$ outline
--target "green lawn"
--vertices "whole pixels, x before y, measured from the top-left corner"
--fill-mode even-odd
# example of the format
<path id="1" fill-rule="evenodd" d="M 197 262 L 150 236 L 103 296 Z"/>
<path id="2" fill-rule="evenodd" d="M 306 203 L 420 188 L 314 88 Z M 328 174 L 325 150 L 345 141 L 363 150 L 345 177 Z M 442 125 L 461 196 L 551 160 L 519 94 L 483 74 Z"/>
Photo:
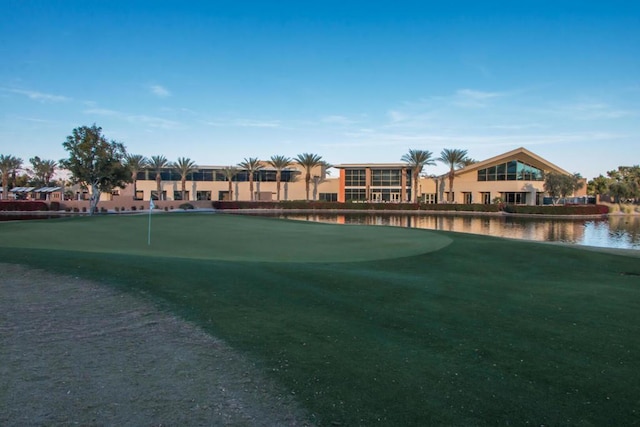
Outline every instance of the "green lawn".
<path id="1" fill-rule="evenodd" d="M 120 288 L 152 296 L 162 308 L 178 313 L 250 355 L 257 364 L 295 394 L 320 424 L 382 425 L 626 425 L 637 423 L 640 415 L 640 263 L 638 258 L 568 247 L 463 234 L 385 227 L 343 226 L 224 215 L 168 214 L 152 216 L 152 246 L 147 246 L 147 216 L 140 215 L 0 223 L 0 261 L 18 262 L 103 281 Z"/>

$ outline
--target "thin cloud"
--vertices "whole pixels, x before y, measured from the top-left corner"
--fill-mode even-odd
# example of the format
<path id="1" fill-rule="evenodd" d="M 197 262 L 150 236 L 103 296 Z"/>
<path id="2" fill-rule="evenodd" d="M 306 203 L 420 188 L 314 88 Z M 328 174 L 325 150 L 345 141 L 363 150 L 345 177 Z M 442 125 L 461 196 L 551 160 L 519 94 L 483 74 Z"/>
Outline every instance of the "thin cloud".
<path id="1" fill-rule="evenodd" d="M 278 121 L 265 121 L 249 119 L 234 119 L 232 120 L 226 120 L 204 121 L 203 123 L 210 126 L 219 127 L 229 127 L 270 128 L 280 128 L 282 124 Z"/>
<path id="2" fill-rule="evenodd" d="M 594 103 L 580 103 L 567 105 L 552 109 L 550 111 L 558 115 L 576 120 L 586 120 L 613 119 L 636 116 L 640 115 L 638 111 L 620 109 L 614 108 L 604 103 L 592 102 Z"/>
<path id="3" fill-rule="evenodd" d="M 497 92 L 488 92 L 469 89 L 461 89 L 457 90 L 452 100 L 453 105 L 464 107 L 471 107 L 475 108 L 484 107 L 487 105 L 487 101 L 504 96 L 505 94 Z"/>
<path id="4" fill-rule="evenodd" d="M 29 90 L 14 89 L 10 89 L 2 88 L 3 91 L 25 96 L 33 100 L 41 102 L 62 102 L 69 101 L 71 98 L 65 96 L 57 95 L 35 91 Z"/>
<path id="5" fill-rule="evenodd" d="M 164 87 L 160 85 L 151 85 L 149 88 L 152 94 L 160 98 L 165 98 L 171 96 L 171 92 L 167 89 Z"/>
<path id="6" fill-rule="evenodd" d="M 14 118 L 18 120 L 27 121 L 36 123 L 49 124 L 54 124 L 58 123 L 58 122 L 51 120 L 37 118 L 20 116 L 11 116 Z"/>
<path id="7" fill-rule="evenodd" d="M 85 114 L 99 115 L 108 116 L 124 116 L 124 113 L 119 112 L 114 110 L 97 108 L 93 108 L 84 111 Z"/>
<path id="8" fill-rule="evenodd" d="M 171 130 L 179 129 L 182 127 L 181 123 L 174 121 L 152 116 L 144 115 L 129 115 L 124 118 L 131 123 L 136 124 L 142 124 L 154 128 L 158 128 L 162 129 Z"/>

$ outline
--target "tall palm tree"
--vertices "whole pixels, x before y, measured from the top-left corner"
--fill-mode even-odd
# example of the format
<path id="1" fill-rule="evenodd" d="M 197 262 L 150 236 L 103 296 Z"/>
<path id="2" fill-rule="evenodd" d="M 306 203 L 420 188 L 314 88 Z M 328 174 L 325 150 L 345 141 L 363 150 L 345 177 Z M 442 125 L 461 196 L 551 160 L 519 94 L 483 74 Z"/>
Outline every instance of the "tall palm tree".
<path id="1" fill-rule="evenodd" d="M 467 154 L 467 150 L 457 149 L 442 149 L 440 156 L 437 160 L 441 162 L 446 164 L 450 169 L 448 174 L 449 184 L 449 202 L 453 202 L 454 195 L 453 188 L 453 184 L 455 173 L 455 168 L 463 167 L 466 160 L 468 159 Z"/>
<path id="2" fill-rule="evenodd" d="M 22 159 L 16 157 L 11 155 L 0 155 L 0 172 L 2 183 L 2 199 L 8 199 L 8 192 L 9 180 L 12 175 L 15 176 L 18 169 L 20 169 L 22 165 Z"/>
<path id="3" fill-rule="evenodd" d="M 408 153 L 404 154 L 401 158 L 402 161 L 406 162 L 412 171 L 413 183 L 412 191 L 414 198 L 414 202 L 418 204 L 418 185 L 419 177 L 425 166 L 431 166 L 436 164 L 432 158 L 433 153 L 427 150 L 409 149 Z"/>
<path id="4" fill-rule="evenodd" d="M 232 182 L 233 178 L 237 175 L 238 171 L 239 170 L 235 167 L 231 166 L 227 166 L 222 169 L 222 171 L 225 177 L 228 182 L 228 200 L 231 201 L 233 200 L 233 189 Z"/>
<path id="5" fill-rule="evenodd" d="M 181 192 L 182 200 L 185 201 L 186 189 L 186 184 L 187 176 L 193 172 L 197 171 L 197 167 L 194 161 L 189 158 L 181 157 L 176 162 L 172 164 L 173 169 L 181 176 Z"/>
<path id="6" fill-rule="evenodd" d="M 282 170 L 290 166 L 293 162 L 291 158 L 281 155 L 273 155 L 268 162 L 270 165 L 276 169 L 276 178 L 277 196 L 277 200 L 280 201 L 281 183 L 281 178 Z"/>
<path id="7" fill-rule="evenodd" d="M 250 186 L 249 186 L 251 197 L 251 201 L 255 200 L 254 199 L 253 185 L 255 172 L 256 172 L 264 168 L 264 167 L 257 158 L 245 158 L 242 162 L 238 164 L 238 168 L 239 167 L 248 171 L 249 177 L 249 182 Z"/>
<path id="8" fill-rule="evenodd" d="M 134 200 L 137 200 L 137 176 L 139 172 L 146 168 L 149 162 L 147 158 L 142 155 L 136 154 L 126 154 L 124 160 L 124 165 L 128 168 L 131 173 L 133 188 Z"/>
<path id="9" fill-rule="evenodd" d="M 325 163 L 320 155 L 309 153 L 301 153 L 303 154 L 298 154 L 294 161 L 305 169 L 305 182 L 306 200 L 309 201 L 309 196 L 311 176 L 311 170 L 316 167 L 325 165 Z"/>
<path id="10" fill-rule="evenodd" d="M 161 174 L 162 170 L 168 167 L 169 163 L 164 155 L 159 155 L 155 156 L 152 156 L 147 166 L 156 174 L 155 178 L 157 186 L 157 200 L 163 200 L 161 188 Z"/>

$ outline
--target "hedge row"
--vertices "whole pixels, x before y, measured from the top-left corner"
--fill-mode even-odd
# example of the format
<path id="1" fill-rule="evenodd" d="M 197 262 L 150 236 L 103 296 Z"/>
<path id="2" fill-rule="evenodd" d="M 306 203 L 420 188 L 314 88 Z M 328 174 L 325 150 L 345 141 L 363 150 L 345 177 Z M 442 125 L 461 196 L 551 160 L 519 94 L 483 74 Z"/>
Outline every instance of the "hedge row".
<path id="1" fill-rule="evenodd" d="M 26 201 L 12 200 L 10 201 L 0 201 L 0 211 L 48 211 L 49 209 L 48 205 L 44 202 L 40 201 Z"/>
<path id="2" fill-rule="evenodd" d="M 212 205 L 214 209 L 225 210 L 248 209 L 297 209 L 320 210 L 358 210 L 367 211 L 386 210 L 409 211 L 423 210 L 436 211 L 455 211 L 478 212 L 499 212 L 499 205 L 469 204 L 425 204 L 403 203 L 348 203 L 313 201 L 288 201 L 274 202 L 222 201 L 213 201 Z"/>
<path id="3" fill-rule="evenodd" d="M 609 212 L 609 208 L 604 205 L 562 205 L 530 206 L 506 205 L 504 208 L 505 212 L 511 213 L 526 214 L 549 215 L 604 215 Z"/>

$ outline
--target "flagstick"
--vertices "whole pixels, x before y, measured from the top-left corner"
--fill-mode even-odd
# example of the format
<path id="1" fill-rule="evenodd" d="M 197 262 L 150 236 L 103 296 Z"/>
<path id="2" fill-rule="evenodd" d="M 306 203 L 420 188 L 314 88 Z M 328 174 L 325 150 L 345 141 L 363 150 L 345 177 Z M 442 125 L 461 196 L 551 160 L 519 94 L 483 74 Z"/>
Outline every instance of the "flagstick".
<path id="1" fill-rule="evenodd" d="M 151 214 L 153 207 L 153 203 L 151 200 L 149 210 L 148 229 L 148 245 L 150 245 L 151 239 Z"/>

